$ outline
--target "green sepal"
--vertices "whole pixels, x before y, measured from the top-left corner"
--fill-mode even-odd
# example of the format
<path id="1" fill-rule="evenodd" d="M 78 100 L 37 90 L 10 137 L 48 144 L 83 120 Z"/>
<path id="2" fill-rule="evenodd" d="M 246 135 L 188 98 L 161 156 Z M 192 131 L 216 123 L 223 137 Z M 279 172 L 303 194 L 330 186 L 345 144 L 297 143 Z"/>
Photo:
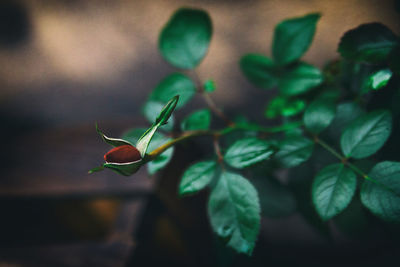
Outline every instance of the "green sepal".
<path id="1" fill-rule="evenodd" d="M 147 168 L 148 172 L 152 175 L 166 166 L 170 161 L 173 155 L 174 147 L 172 146 L 165 151 L 161 154 L 149 162 L 146 161 Z M 171 139 L 167 137 L 158 131 L 156 131 L 151 140 L 148 146 L 147 150 L 152 151 L 156 149 L 160 146 L 171 140 Z M 136 143 L 146 130 L 145 128 L 135 128 L 127 131 L 122 135 L 122 138 L 131 142 Z"/>
<path id="2" fill-rule="evenodd" d="M 118 164 L 119 163 L 106 163 L 102 166 L 104 166 L 104 168 L 108 168 L 118 173 L 119 174 L 126 176 L 129 176 L 137 172 L 139 169 L 143 164 L 143 159 L 134 162 Z"/>
<path id="3" fill-rule="evenodd" d="M 97 132 L 101 137 L 104 141 L 105 142 L 110 145 L 116 147 L 124 145 L 129 145 L 134 146 L 131 143 L 125 140 L 117 138 L 112 138 L 108 137 L 102 133 L 98 127 L 97 122 L 96 125 L 96 130 Z"/>
<path id="4" fill-rule="evenodd" d="M 102 165 L 97 167 L 91 169 L 91 170 L 88 171 L 89 174 L 91 174 L 95 172 L 99 172 L 103 170 L 104 170 L 104 166 Z"/>
<path id="5" fill-rule="evenodd" d="M 153 136 L 159 127 L 167 123 L 167 122 L 175 108 L 179 99 L 179 96 L 175 96 L 164 106 L 159 114 L 156 119 L 153 125 L 141 136 L 136 144 L 136 148 L 140 151 L 142 158 L 145 156 L 148 147 L 150 143 Z"/>
<path id="6" fill-rule="evenodd" d="M 166 124 L 172 113 L 176 107 L 177 104 L 179 99 L 179 95 L 176 95 L 164 106 L 160 113 L 157 117 L 155 122 L 156 126 L 157 124 L 161 125 Z"/>

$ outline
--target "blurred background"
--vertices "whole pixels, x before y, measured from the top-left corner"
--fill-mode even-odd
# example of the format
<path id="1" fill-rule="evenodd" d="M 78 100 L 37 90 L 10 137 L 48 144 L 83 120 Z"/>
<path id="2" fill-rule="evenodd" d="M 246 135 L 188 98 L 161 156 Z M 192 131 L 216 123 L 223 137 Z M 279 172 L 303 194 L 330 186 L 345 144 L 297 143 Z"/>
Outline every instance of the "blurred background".
<path id="1" fill-rule="evenodd" d="M 281 219 L 263 218 L 262 233 L 253 259 L 237 257 L 222 248 L 214 238 L 208 225 L 205 208 L 206 193 L 183 201 L 177 197 L 176 186 L 182 171 L 188 164 L 206 152 L 200 141 L 178 147 L 172 162 L 159 176 L 151 177 L 143 170 L 129 178 L 119 176 L 109 171 L 91 175 L 86 172 L 101 163 L 103 154 L 108 148 L 100 139 L 93 128 L 96 121 L 109 136 L 117 136 L 129 128 L 147 125 L 141 114 L 141 106 L 161 79 L 175 70 L 163 61 L 158 51 L 157 42 L 159 32 L 174 11 L 182 6 L 202 8 L 208 11 L 213 21 L 214 32 L 208 55 L 197 70 L 201 80 L 214 79 L 218 89 L 211 96 L 229 115 L 238 110 L 247 110 L 250 118 L 266 124 L 260 115 L 272 93 L 260 90 L 251 85 L 240 72 L 238 61 L 243 54 L 253 52 L 269 55 L 274 25 L 286 18 L 300 16 L 312 12 L 322 12 L 322 17 L 318 24 L 315 40 L 303 59 L 322 68 L 327 61 L 338 57 L 336 50 L 340 38 L 345 31 L 367 22 L 382 22 L 398 35 L 400 31 L 399 3 L 393 0 L 350 0 L 346 1 L 310 0 L 219 1 L 127 0 L 1 0 L 0 5 L 0 136 L 2 141 L 0 187 L 0 266 L 152 266 L 168 262 L 178 266 L 201 266 L 236 262 L 256 265 L 285 266 L 300 262 L 313 266 L 321 266 L 321 262 L 331 266 L 342 264 L 372 266 L 378 263 L 387 263 L 400 250 L 378 232 L 374 244 L 351 240 L 339 234 L 328 238 L 313 228 L 297 213 Z M 178 120 L 191 110 L 205 105 L 201 98 L 195 98 L 192 105 L 179 111 L 177 115 Z M 375 254 L 366 255 L 369 249 L 374 249 Z"/>

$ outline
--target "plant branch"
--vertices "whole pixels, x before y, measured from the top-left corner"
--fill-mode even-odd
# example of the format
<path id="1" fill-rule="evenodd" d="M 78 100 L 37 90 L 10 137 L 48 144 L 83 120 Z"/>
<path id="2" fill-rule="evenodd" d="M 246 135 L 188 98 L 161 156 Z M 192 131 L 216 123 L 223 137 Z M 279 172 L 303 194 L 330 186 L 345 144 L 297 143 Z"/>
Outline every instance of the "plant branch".
<path id="1" fill-rule="evenodd" d="M 353 164 L 349 162 L 347 157 L 343 156 L 332 147 L 316 136 L 314 136 L 314 142 L 318 144 L 322 147 L 340 160 L 343 164 L 347 166 L 355 172 L 365 179 L 372 181 L 374 181 L 374 180 L 356 166 Z"/>
<path id="2" fill-rule="evenodd" d="M 201 136 L 213 136 L 214 138 L 218 138 L 223 135 L 225 135 L 233 131 L 240 130 L 249 130 L 267 133 L 271 133 L 271 134 L 280 132 L 296 128 L 302 125 L 302 122 L 294 122 L 279 126 L 268 127 L 264 127 L 256 125 L 236 124 L 232 126 L 227 127 L 220 130 L 205 130 L 189 131 L 184 133 L 180 136 L 168 142 L 154 150 L 148 154 L 146 156 L 144 160 L 147 162 L 152 160 L 169 148 L 183 141 L 194 137 Z"/>
<path id="3" fill-rule="evenodd" d="M 205 92 L 201 80 L 198 75 L 196 71 L 192 71 L 195 82 L 197 86 L 198 91 L 201 95 L 205 101 L 207 105 L 214 114 L 219 117 L 229 126 L 233 126 L 236 124 L 231 120 L 223 113 L 221 109 L 219 109 L 208 93 Z"/>
<path id="4" fill-rule="evenodd" d="M 218 159 L 218 161 L 221 165 L 223 162 L 223 153 L 222 155 L 219 143 L 219 135 L 214 135 L 213 141 L 214 149 Z"/>

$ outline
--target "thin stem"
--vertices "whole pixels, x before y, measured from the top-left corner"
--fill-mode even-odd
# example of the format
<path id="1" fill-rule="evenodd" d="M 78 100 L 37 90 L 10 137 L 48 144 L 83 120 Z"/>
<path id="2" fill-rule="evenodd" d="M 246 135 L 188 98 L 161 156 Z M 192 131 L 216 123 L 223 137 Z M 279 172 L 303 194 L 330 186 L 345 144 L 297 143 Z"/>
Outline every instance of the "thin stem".
<path id="1" fill-rule="evenodd" d="M 213 141 L 214 149 L 218 159 L 218 161 L 221 165 L 223 162 L 223 155 L 222 155 L 219 143 L 219 135 L 214 135 Z"/>
<path id="2" fill-rule="evenodd" d="M 219 131 L 207 130 L 199 130 L 197 131 L 190 131 L 185 133 L 179 137 L 172 140 L 159 147 L 148 154 L 145 159 L 146 162 L 152 160 L 169 148 L 183 141 L 194 137 L 201 136 L 205 136 L 209 135 L 212 136 L 219 133 L 217 132 Z"/>
<path id="3" fill-rule="evenodd" d="M 201 136 L 212 136 L 218 138 L 223 135 L 225 135 L 233 131 L 240 130 L 251 130 L 268 133 L 276 133 L 284 131 L 291 129 L 296 128 L 302 125 L 302 122 L 294 122 L 289 124 L 281 126 L 269 127 L 263 127 L 255 125 L 250 125 L 238 124 L 231 126 L 225 128 L 220 130 L 206 130 L 190 131 L 186 132 L 180 136 L 168 142 L 154 150 L 147 155 L 144 160 L 147 162 L 152 160 L 169 148 L 183 141 L 194 137 Z"/>
<path id="4" fill-rule="evenodd" d="M 270 127 L 265 127 L 257 125 L 251 124 L 236 124 L 234 127 L 244 130 L 256 131 L 261 132 L 272 133 L 276 133 L 293 129 L 297 128 L 303 125 L 303 122 L 301 121 L 297 121 L 295 122 L 287 123 L 283 125 Z"/>
<path id="5" fill-rule="evenodd" d="M 314 136 L 314 142 L 318 144 L 340 160 L 343 164 L 347 166 L 355 172 L 365 179 L 372 181 L 374 181 L 374 180 L 356 166 L 353 164 L 349 162 L 347 157 L 343 156 L 332 147 L 316 136 Z"/>
<path id="6" fill-rule="evenodd" d="M 210 109 L 215 115 L 219 117 L 229 126 L 233 126 L 236 124 L 231 120 L 223 113 L 221 109 L 219 109 L 208 93 L 205 92 L 201 80 L 196 71 L 192 71 L 195 82 L 197 84 L 196 88 L 197 87 L 199 94 L 201 94 L 206 103 Z"/>
<path id="7" fill-rule="evenodd" d="M 338 152 L 333 148 L 323 141 L 317 137 L 315 135 L 314 139 L 315 143 L 319 144 L 320 145 L 329 152 L 343 162 L 347 162 L 347 158 L 344 157 Z"/>

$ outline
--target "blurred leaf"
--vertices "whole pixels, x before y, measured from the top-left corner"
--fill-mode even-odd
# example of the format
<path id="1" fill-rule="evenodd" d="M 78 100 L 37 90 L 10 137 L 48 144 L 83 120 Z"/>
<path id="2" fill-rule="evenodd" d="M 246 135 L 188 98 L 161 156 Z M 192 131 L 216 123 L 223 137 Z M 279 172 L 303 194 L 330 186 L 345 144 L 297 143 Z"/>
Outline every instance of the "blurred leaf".
<path id="1" fill-rule="evenodd" d="M 373 179 L 373 181 L 365 180 L 361 188 L 361 200 L 364 206 L 365 206 L 374 214 L 384 220 L 394 222 L 400 222 L 400 163 L 395 162 L 386 161 L 376 164 L 368 176 Z"/>
<path id="2" fill-rule="evenodd" d="M 285 97 L 279 96 L 277 96 L 270 101 L 265 111 L 265 115 L 266 117 L 271 119 L 280 116 L 288 117 L 293 116 L 298 114 L 304 110 L 306 105 L 305 101 L 300 99 L 290 99 Z"/>
<path id="3" fill-rule="evenodd" d="M 278 76 L 275 69 L 274 65 L 271 59 L 262 55 L 258 54 L 247 54 L 241 58 L 240 62 L 240 66 L 242 71 L 245 75 L 249 81 L 262 88 L 269 89 L 276 87 L 278 84 Z"/>
<path id="4" fill-rule="evenodd" d="M 209 198 L 208 209 L 209 216 L 213 230 L 221 237 L 227 240 L 227 245 L 231 247 L 238 252 L 251 255 L 260 229 L 260 206 L 257 192 L 251 183 L 246 179 L 240 175 L 229 172 L 223 172 L 211 193 Z"/>
<path id="5" fill-rule="evenodd" d="M 310 139 L 300 136 L 290 136 L 281 143 L 279 150 L 275 155 L 275 159 L 277 159 L 283 166 L 288 168 L 296 166 L 308 160 L 312 154 L 314 146 L 314 143 Z"/>
<path id="6" fill-rule="evenodd" d="M 283 65 L 290 63 L 300 58 L 307 50 L 311 44 L 315 33 L 316 28 L 316 24 L 320 17 L 320 14 L 314 13 L 302 17 L 289 19 L 285 20 L 277 25 L 275 29 L 273 40 L 273 47 L 272 47 L 274 59 L 278 64 Z"/>
<path id="7" fill-rule="evenodd" d="M 370 23 L 361 25 L 360 26 L 345 33 L 341 39 L 339 44 L 338 51 L 344 58 L 360 62 L 377 63 L 385 60 L 397 42 L 397 37 L 392 31 L 385 26 L 379 23 Z"/>
<path id="8" fill-rule="evenodd" d="M 215 175 L 216 169 L 216 161 L 201 161 L 203 162 L 198 162 L 190 166 L 184 173 L 179 186 L 179 193 L 181 196 L 195 193 L 201 190 L 207 186 L 212 180 Z"/>
<path id="9" fill-rule="evenodd" d="M 147 167 L 150 174 L 153 174 L 163 168 L 169 163 L 172 158 L 174 150 L 174 147 L 170 147 L 160 155 L 152 161 L 147 163 Z M 159 132 L 155 132 L 155 133 L 150 142 L 148 147 L 148 151 L 152 151 L 162 145 L 171 140 L 171 139 L 165 136 Z M 122 138 L 131 142 L 136 143 L 146 130 L 145 128 L 138 128 L 136 129 L 132 129 L 128 131 L 123 134 Z"/>
<path id="10" fill-rule="evenodd" d="M 392 72 L 388 69 L 384 69 L 373 73 L 372 74 L 368 76 L 368 78 L 365 83 L 362 93 L 366 93 L 372 90 L 378 90 L 387 85 L 392 76 Z"/>
<path id="11" fill-rule="evenodd" d="M 208 93 L 214 92 L 216 89 L 216 85 L 214 81 L 210 79 L 211 80 L 207 80 L 204 84 L 203 86 L 205 91 Z"/>
<path id="12" fill-rule="evenodd" d="M 302 94 L 318 86 L 322 83 L 324 79 L 321 71 L 317 68 L 308 64 L 302 62 L 290 68 L 284 73 L 280 81 L 279 86 L 280 91 L 283 95 L 292 96 Z"/>
<path id="13" fill-rule="evenodd" d="M 179 68 L 188 69 L 193 69 L 199 64 L 206 54 L 210 43 L 212 32 L 212 25 L 210 17 L 205 11 L 194 9 L 183 8 L 176 11 L 162 30 L 159 39 L 159 48 L 164 59 L 174 66 Z"/>
<path id="14" fill-rule="evenodd" d="M 389 111 L 379 110 L 364 115 L 358 118 L 348 126 L 342 135 L 340 141 L 342 150 L 345 156 L 359 159 L 367 157 L 373 154 L 383 146 L 390 134 L 392 126 L 392 117 Z"/>
<path id="15" fill-rule="evenodd" d="M 201 109 L 203 110 L 199 110 L 192 113 L 182 121 L 181 126 L 182 130 L 186 131 L 197 130 L 205 130 L 209 129 L 210 124 L 211 120 L 211 112 L 207 109 Z"/>
<path id="16" fill-rule="evenodd" d="M 334 118 L 336 109 L 334 102 L 327 98 L 321 98 L 323 99 L 318 99 L 312 102 L 307 108 L 304 114 L 303 119 L 305 126 L 311 133 L 318 134 L 328 127 Z"/>
<path id="17" fill-rule="evenodd" d="M 315 178 L 312 187 L 312 196 L 313 202 L 318 213 L 323 220 L 328 220 L 343 211 L 349 204 L 355 192 L 357 184 L 357 179 L 355 174 L 341 163 L 329 165 L 320 171 Z"/>
<path id="18" fill-rule="evenodd" d="M 250 137 L 236 141 L 232 146 L 230 146 L 224 156 L 224 160 L 233 167 L 238 168 L 244 168 L 267 159 L 272 155 L 273 151 L 271 147 L 267 141 L 254 138 Z"/>
<path id="19" fill-rule="evenodd" d="M 364 114 L 364 112 L 356 103 L 350 102 L 345 102 L 338 104 L 336 108 L 336 114 L 333 120 L 329 126 L 327 131 L 328 131 L 331 136 L 336 140 L 336 139 L 340 139 L 340 137 L 343 131 L 350 123 L 363 114 Z"/>
<path id="20" fill-rule="evenodd" d="M 192 80 L 187 76 L 183 74 L 179 73 L 173 73 L 162 80 L 153 91 L 150 96 L 151 101 L 159 102 L 164 104 L 168 102 L 172 98 L 177 95 L 179 95 L 179 101 L 176 106 L 177 109 L 183 106 L 193 97 L 196 92 L 196 88 Z"/>

